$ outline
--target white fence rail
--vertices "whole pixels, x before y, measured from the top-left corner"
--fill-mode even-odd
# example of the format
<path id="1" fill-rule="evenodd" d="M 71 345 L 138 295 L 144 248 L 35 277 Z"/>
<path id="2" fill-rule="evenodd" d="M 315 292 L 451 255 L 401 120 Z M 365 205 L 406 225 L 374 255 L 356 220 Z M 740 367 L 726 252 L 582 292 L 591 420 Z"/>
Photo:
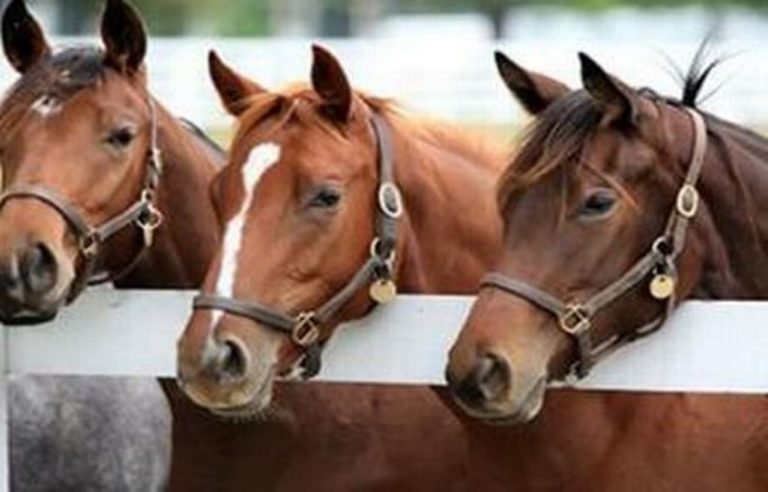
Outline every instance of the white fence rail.
<path id="1" fill-rule="evenodd" d="M 190 313 L 192 292 L 172 291 L 129 291 L 98 290 L 88 293 L 74 306 L 65 310 L 55 322 L 35 327 L 5 328 L 7 372 L 16 373 L 174 377 L 176 341 Z M 663 329 L 648 338 L 635 343 L 598 365 L 591 376 L 578 384 L 579 388 L 607 390 L 768 393 L 768 302 L 689 302 L 683 305 Z M 472 298 L 451 296 L 400 296 L 396 302 L 378 309 L 364 320 L 348 324 L 331 341 L 324 353 L 324 368 L 317 379 L 327 381 L 442 385 L 447 352 L 457 335 L 471 303 Z"/>

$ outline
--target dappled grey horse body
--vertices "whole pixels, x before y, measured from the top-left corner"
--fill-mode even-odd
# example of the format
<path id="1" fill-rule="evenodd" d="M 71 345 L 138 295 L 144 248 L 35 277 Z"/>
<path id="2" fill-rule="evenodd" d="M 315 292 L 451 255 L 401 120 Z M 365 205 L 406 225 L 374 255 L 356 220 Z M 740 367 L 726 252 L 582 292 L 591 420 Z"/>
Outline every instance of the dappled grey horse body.
<path id="1" fill-rule="evenodd" d="M 13 491 L 156 491 L 165 489 L 170 467 L 171 445 L 171 413 L 163 392 L 155 379 L 134 378 L 41 376 L 13 376 L 9 390 L 11 485 Z"/>

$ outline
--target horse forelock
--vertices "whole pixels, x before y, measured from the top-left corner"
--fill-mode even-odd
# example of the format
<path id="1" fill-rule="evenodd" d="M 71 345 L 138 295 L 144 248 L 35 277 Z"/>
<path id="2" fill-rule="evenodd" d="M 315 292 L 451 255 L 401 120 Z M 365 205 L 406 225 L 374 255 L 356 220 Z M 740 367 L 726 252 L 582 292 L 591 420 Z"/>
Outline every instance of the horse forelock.
<path id="1" fill-rule="evenodd" d="M 8 91 L 0 104 L 0 130 L 7 131 L 20 120 L 30 110 L 35 111 L 44 116 L 54 113 L 72 97 L 83 89 L 92 86 L 102 80 L 106 68 L 103 63 L 104 51 L 91 47 L 74 47 L 61 50 L 42 60 L 21 76 Z"/>
<path id="2" fill-rule="evenodd" d="M 515 193 L 532 185 L 569 163 L 578 163 L 584 146 L 599 125 L 602 115 L 602 111 L 592 97 L 584 90 L 575 91 L 556 101 L 543 111 L 525 131 L 521 143 L 510 164 L 500 178 L 498 190 L 498 202 L 500 210 L 504 210 Z"/>
<path id="3" fill-rule="evenodd" d="M 240 118 L 233 145 L 233 154 L 249 149 L 237 149 L 243 145 L 253 145 L 249 137 L 256 127 L 265 127 L 264 141 L 272 139 L 277 132 L 291 124 L 298 124 L 309 130 L 320 131 L 332 139 L 347 138 L 350 125 L 336 123 L 324 113 L 323 107 L 325 103 L 312 87 L 304 83 L 294 83 L 277 92 L 266 92 L 252 96 L 248 102 L 248 108 Z M 389 122 L 393 132 L 405 139 L 418 139 L 434 142 L 436 148 L 445 149 L 472 156 L 477 165 L 496 162 L 501 156 L 500 146 L 483 134 L 436 120 L 412 117 L 400 104 L 391 99 L 373 96 L 362 91 L 354 91 L 356 104 L 352 119 L 368 119 L 372 113 L 377 113 Z M 403 162 L 418 161 L 419 156 L 399 155 L 397 160 Z M 369 131 L 370 126 L 367 122 L 355 127 Z M 404 151 L 409 151 L 412 147 L 408 146 Z"/>

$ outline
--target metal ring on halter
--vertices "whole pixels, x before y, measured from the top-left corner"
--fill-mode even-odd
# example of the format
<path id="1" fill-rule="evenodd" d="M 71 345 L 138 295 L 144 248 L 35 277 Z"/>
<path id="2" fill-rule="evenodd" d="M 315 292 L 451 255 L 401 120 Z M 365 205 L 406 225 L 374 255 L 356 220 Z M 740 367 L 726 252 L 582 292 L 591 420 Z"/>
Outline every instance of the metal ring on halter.
<path id="1" fill-rule="evenodd" d="M 665 235 L 664 235 L 657 238 L 653 243 L 651 249 L 654 253 L 660 257 L 665 258 L 674 253 L 672 244 L 670 244 L 669 238 Z"/>
<path id="2" fill-rule="evenodd" d="M 379 237 L 375 237 L 372 241 L 370 245 L 370 253 L 371 257 L 381 258 L 381 255 L 378 249 L 381 243 L 381 239 Z M 394 249 L 389 252 L 389 255 L 383 259 L 384 262 L 391 265 L 395 261 L 396 252 Z"/>
<path id="3" fill-rule="evenodd" d="M 307 347 L 313 345 L 318 341 L 320 334 L 315 318 L 315 312 L 302 312 L 296 318 L 296 322 L 291 333 L 291 337 L 294 343 L 302 347 Z"/>
<path id="4" fill-rule="evenodd" d="M 378 204 L 381 211 L 387 216 L 393 219 L 397 219 L 401 217 L 404 209 L 403 205 L 402 196 L 398 187 L 393 182 L 385 182 L 380 185 L 378 189 Z"/>
<path id="5" fill-rule="evenodd" d="M 98 236 L 95 232 L 91 232 L 86 235 L 81 237 L 78 241 L 78 247 L 81 254 L 84 258 L 88 259 L 92 259 L 97 255 L 100 243 L 100 240 Z"/>
<path id="6" fill-rule="evenodd" d="M 137 219 L 138 226 L 143 229 L 156 229 L 163 223 L 164 217 L 163 213 L 151 202 L 147 202 L 145 211 Z"/>
<path id="7" fill-rule="evenodd" d="M 567 310 L 557 319 L 562 330 L 568 334 L 572 335 L 576 335 L 589 329 L 591 324 L 589 313 L 585 310 L 583 306 L 579 304 L 569 304 Z"/>
<path id="8" fill-rule="evenodd" d="M 689 184 L 685 184 L 679 190 L 676 201 L 676 208 L 679 214 L 684 217 L 689 219 L 695 216 L 698 208 L 699 200 L 699 193 L 693 185 Z"/>

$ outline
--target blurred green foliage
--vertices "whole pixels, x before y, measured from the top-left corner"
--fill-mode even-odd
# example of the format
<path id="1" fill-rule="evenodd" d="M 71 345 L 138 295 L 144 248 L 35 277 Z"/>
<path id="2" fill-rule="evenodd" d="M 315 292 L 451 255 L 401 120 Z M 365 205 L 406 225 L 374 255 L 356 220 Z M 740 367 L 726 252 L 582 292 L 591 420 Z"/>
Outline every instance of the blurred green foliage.
<path id="1" fill-rule="evenodd" d="M 447 12 L 487 11 L 524 6 L 540 7 L 553 6 L 583 10 L 600 10 L 624 6 L 645 7 L 653 8 L 660 7 L 676 7 L 694 5 L 709 7 L 742 6 L 757 8 L 768 8 L 768 0 L 401 0 L 396 2 L 398 10 L 409 13 L 422 13 L 438 11 Z"/>
<path id="2" fill-rule="evenodd" d="M 321 7 L 321 20 L 324 30 L 341 33 L 349 31 L 350 12 L 368 2 L 380 2 L 382 12 L 397 13 L 418 13 L 483 12 L 493 22 L 495 30 L 500 31 L 505 13 L 515 7 L 542 7 L 553 6 L 583 10 L 600 10 L 623 6 L 646 7 L 652 8 L 700 5 L 715 8 L 730 6 L 741 6 L 768 10 L 768 0 L 302 0 L 308 3 L 317 2 Z M 287 0 L 132 0 L 138 7 L 154 35 L 177 35 L 192 32 L 207 34 L 239 36 L 270 35 L 270 13 Z M 95 20 L 103 7 L 103 0 L 31 0 L 31 3 L 54 3 L 58 5 L 58 26 L 60 31 L 67 34 L 92 33 Z M 292 0 L 293 5 L 301 4 L 301 0 Z"/>

